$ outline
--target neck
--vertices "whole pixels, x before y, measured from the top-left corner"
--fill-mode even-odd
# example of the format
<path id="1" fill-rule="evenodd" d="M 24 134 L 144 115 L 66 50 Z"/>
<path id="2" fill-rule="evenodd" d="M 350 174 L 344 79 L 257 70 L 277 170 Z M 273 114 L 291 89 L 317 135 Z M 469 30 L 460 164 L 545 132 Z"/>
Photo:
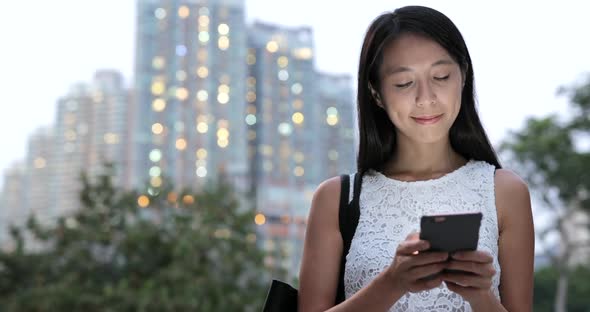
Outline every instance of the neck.
<path id="1" fill-rule="evenodd" d="M 389 176 L 402 176 L 410 178 L 433 178 L 451 172 L 464 165 L 468 161 L 463 157 L 452 149 L 448 136 L 444 139 L 433 143 L 422 143 L 410 142 L 408 139 L 398 135 L 398 142 L 397 149 L 393 157 L 384 168 L 384 173 Z"/>

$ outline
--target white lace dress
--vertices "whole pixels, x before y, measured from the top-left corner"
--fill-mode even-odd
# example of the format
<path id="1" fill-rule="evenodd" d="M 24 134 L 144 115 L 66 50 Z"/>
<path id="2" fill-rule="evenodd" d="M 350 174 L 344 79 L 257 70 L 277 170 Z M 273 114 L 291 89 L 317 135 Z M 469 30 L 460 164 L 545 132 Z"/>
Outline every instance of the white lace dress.
<path id="1" fill-rule="evenodd" d="M 497 273 L 493 278 L 493 292 L 499 299 L 499 290 L 500 268 L 498 260 L 498 230 L 494 188 L 494 167 L 486 162 L 470 160 L 465 165 L 450 173 L 436 179 L 409 182 L 391 179 L 376 171 L 369 171 L 363 178 L 360 200 L 360 214 L 359 221 L 346 261 L 344 280 L 346 298 L 350 297 L 362 288 L 368 285 L 376 276 L 390 265 L 394 257 L 397 246 L 413 231 L 419 231 L 421 215 L 469 212 L 482 212 L 483 216 L 479 236 L 478 250 L 488 251 L 494 258 L 494 267 Z M 406 293 L 388 311 L 433 311 L 438 312 L 463 311 L 472 311 L 470 305 L 461 296 L 452 292 L 443 284 L 437 288 L 417 293 Z M 348 199 L 352 201 L 352 186 Z"/>

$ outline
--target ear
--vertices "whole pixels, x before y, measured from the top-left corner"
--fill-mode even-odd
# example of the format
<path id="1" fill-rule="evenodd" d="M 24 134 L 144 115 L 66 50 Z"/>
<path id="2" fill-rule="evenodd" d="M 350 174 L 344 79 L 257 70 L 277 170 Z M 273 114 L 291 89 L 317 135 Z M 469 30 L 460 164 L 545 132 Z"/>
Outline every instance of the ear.
<path id="1" fill-rule="evenodd" d="M 381 98 L 379 94 L 373 87 L 369 81 L 368 86 L 368 87 L 370 91 L 373 98 L 377 104 L 380 108 L 384 109 L 384 107 L 382 103 Z"/>

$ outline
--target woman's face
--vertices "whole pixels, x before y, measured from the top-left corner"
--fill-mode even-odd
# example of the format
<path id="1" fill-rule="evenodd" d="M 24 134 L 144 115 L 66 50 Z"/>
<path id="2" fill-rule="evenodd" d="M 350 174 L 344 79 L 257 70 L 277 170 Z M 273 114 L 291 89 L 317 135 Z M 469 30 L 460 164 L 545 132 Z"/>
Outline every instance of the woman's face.
<path id="1" fill-rule="evenodd" d="M 380 91 L 381 99 L 379 104 L 387 113 L 390 119 L 396 127 L 398 136 L 404 136 L 414 141 L 424 143 L 432 143 L 445 138 L 448 134 L 450 128 L 457 116 L 461 105 L 461 94 L 463 86 L 463 78 L 460 68 L 445 49 L 434 41 L 425 37 L 406 33 L 385 47 L 383 57 L 383 64 L 380 70 L 381 87 Z"/>

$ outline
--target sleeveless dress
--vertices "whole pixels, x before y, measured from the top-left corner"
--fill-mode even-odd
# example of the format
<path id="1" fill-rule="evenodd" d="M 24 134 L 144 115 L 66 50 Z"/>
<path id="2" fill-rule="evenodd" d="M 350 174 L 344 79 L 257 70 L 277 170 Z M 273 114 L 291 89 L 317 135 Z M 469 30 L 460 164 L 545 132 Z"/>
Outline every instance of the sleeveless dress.
<path id="1" fill-rule="evenodd" d="M 479 235 L 478 250 L 486 251 L 494 257 L 493 265 L 496 271 L 493 281 L 492 291 L 499 300 L 500 267 L 498 260 L 498 244 L 499 234 L 495 202 L 494 181 L 495 167 L 487 162 L 471 160 L 460 168 L 439 178 L 421 181 L 403 181 L 390 178 L 377 171 L 368 171 L 363 177 L 361 193 L 359 201 L 360 215 L 358 225 L 347 254 L 344 278 L 345 296 L 349 298 L 362 288 L 367 286 L 375 277 L 392 263 L 397 246 L 412 232 L 420 230 L 420 219 L 421 215 L 459 213 L 464 212 L 479 212 L 483 214 Z M 472 311 L 470 305 L 459 295 L 449 290 L 443 282 L 439 287 L 426 291 L 415 293 L 406 293 L 387 311 L 392 312 L 406 311 L 463 312 Z M 352 187 L 349 194 L 349 201 L 352 201 Z"/>

